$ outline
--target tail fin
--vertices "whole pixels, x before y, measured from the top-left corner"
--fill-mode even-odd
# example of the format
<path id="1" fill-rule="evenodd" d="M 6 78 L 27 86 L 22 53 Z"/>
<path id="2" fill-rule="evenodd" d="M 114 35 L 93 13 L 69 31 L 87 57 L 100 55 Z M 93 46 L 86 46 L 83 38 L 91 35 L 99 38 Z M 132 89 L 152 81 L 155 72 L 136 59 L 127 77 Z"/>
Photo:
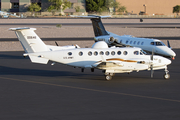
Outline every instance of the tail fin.
<path id="1" fill-rule="evenodd" d="M 35 28 L 10 28 L 10 30 L 15 31 L 16 35 L 23 47 L 26 53 L 30 53 L 39 52 L 49 51 L 48 47 L 44 44 L 44 43 L 38 36 L 38 35 L 33 31 L 37 29 Z"/>
<path id="2" fill-rule="evenodd" d="M 102 25 L 101 17 L 97 17 L 99 18 L 91 18 L 92 23 L 94 31 L 95 37 L 104 35 L 108 35 L 107 31 L 105 29 L 103 23 Z"/>
<path id="3" fill-rule="evenodd" d="M 90 18 L 91 19 L 94 31 L 95 37 L 105 35 L 109 35 L 105 29 L 103 24 L 102 23 L 101 18 L 108 18 L 112 16 L 99 16 L 93 15 L 85 16 L 81 16 L 69 15 L 72 17 L 88 18 Z"/>

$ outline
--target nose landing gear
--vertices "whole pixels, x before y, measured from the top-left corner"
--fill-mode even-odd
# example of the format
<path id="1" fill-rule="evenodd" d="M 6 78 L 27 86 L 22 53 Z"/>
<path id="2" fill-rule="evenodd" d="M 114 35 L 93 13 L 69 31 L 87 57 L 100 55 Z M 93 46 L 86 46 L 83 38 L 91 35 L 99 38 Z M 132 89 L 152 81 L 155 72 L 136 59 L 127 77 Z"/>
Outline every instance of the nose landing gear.
<path id="1" fill-rule="evenodd" d="M 169 79 L 170 77 L 170 75 L 168 73 L 170 72 L 167 70 L 167 66 L 165 69 L 164 79 Z"/>
<path id="2" fill-rule="evenodd" d="M 105 73 L 105 77 L 107 81 L 108 79 L 108 81 L 112 79 L 112 77 L 116 74 L 114 73 Z"/>

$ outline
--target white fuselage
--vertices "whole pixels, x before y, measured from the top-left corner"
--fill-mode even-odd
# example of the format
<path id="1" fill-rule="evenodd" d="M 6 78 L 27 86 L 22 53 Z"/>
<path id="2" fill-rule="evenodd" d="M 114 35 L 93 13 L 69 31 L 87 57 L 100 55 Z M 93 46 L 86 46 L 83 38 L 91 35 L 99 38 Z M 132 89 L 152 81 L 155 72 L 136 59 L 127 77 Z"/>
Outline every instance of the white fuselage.
<path id="1" fill-rule="evenodd" d="M 115 41 L 110 41 L 110 38 L 111 34 L 117 44 L 127 45 L 129 46 L 138 47 L 144 50 L 144 51 L 151 52 L 153 51 L 156 54 L 168 57 L 175 57 L 176 55 L 174 51 L 167 47 L 164 43 L 159 40 L 155 39 L 142 38 L 138 38 L 126 35 L 122 36 L 120 36 L 110 33 L 110 35 L 101 36 L 95 37 L 95 40 L 98 41 L 104 41 L 108 44 L 110 45 Z"/>
<path id="2" fill-rule="evenodd" d="M 149 68 L 151 61 L 153 64 L 154 70 L 157 69 L 163 69 L 172 62 L 168 59 L 160 56 L 154 56 L 154 57 L 153 61 L 150 60 L 150 55 L 145 55 L 142 53 L 140 48 L 121 48 L 115 47 L 117 48 L 104 48 L 100 49 L 92 48 L 81 48 L 64 50 L 35 53 L 31 53 L 28 55 L 38 56 L 42 58 L 48 59 L 52 61 L 76 67 L 87 68 L 95 68 L 109 70 L 115 73 L 129 72 L 134 71 L 145 70 L 149 70 Z M 98 65 L 103 62 L 109 63 L 104 66 L 98 66 Z"/>

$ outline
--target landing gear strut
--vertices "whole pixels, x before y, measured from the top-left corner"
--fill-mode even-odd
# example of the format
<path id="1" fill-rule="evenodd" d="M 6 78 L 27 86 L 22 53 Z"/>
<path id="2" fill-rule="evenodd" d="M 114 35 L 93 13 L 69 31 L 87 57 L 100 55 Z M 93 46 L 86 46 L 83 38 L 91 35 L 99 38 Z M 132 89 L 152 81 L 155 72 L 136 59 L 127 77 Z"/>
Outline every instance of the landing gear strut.
<path id="1" fill-rule="evenodd" d="M 167 66 L 165 69 L 164 79 L 169 79 L 170 77 L 170 75 L 168 73 L 170 72 L 167 70 Z"/>

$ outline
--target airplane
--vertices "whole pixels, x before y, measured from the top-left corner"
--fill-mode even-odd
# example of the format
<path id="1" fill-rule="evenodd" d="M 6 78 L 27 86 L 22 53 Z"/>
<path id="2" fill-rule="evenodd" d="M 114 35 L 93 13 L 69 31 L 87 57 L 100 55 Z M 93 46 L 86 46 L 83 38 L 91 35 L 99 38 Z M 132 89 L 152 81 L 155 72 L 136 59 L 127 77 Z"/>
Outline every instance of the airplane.
<path id="1" fill-rule="evenodd" d="M 18 16 L 15 14 L 7 13 L 9 12 L 0 11 L 0 16 L 2 16 L 4 18 L 9 18 L 7 17 L 12 16 L 20 18 L 20 16 Z"/>
<path id="2" fill-rule="evenodd" d="M 100 41 L 105 41 L 108 45 L 109 46 L 127 46 L 138 47 L 151 54 L 153 49 L 154 54 L 161 55 L 161 56 L 170 57 L 173 59 L 175 59 L 176 53 L 171 49 L 169 41 L 167 41 L 168 47 L 161 41 L 157 39 L 144 38 L 140 38 L 129 35 L 125 35 L 121 36 L 118 35 L 105 30 L 104 26 L 101 20 L 101 18 L 107 18 L 112 16 L 97 16 L 93 15 L 87 16 L 77 16 L 71 15 L 71 17 L 76 17 L 89 18 L 91 19 L 94 32 L 95 35 L 94 40 L 95 38 L 95 42 Z"/>
<path id="3" fill-rule="evenodd" d="M 116 73 L 129 73 L 134 71 L 138 72 L 142 70 L 151 70 L 151 77 L 153 77 L 153 70 L 157 70 L 164 69 L 165 71 L 164 78 L 169 80 L 170 76 L 168 73 L 167 67 L 171 62 L 172 61 L 164 57 L 156 55 L 146 55 L 144 54 L 142 49 L 141 48 L 131 47 L 111 47 L 109 48 L 106 42 L 102 41 L 96 42 L 93 44 L 91 48 L 81 48 L 78 46 L 69 46 L 71 47 L 63 46 L 65 47 L 47 45 L 42 41 L 34 31 L 37 28 L 11 28 L 8 30 L 15 31 L 16 35 L 24 49 L 25 53 L 23 55 L 24 57 L 29 56 L 31 62 L 36 63 L 47 64 L 49 60 L 50 61 L 54 62 L 50 65 L 54 65 L 55 63 L 59 63 L 68 65 L 74 67 L 81 68 L 82 72 L 83 72 L 85 68 L 89 68 L 93 73 L 95 69 L 99 69 L 103 71 L 105 75 L 105 79 L 110 81 L 115 74 Z"/>

